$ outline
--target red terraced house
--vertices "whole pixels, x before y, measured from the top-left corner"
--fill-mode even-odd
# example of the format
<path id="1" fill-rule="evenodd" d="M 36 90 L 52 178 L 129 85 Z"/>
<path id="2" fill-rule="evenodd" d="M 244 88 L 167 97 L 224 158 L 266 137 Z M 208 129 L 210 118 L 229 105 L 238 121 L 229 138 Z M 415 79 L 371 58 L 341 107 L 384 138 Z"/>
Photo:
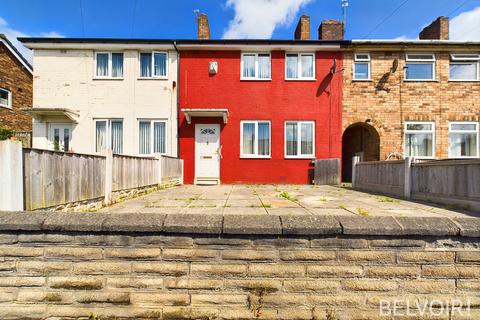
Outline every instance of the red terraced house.
<path id="1" fill-rule="evenodd" d="M 184 183 L 206 184 L 233 183 L 275 183 L 306 184 L 312 181 L 312 159 L 341 158 L 342 74 L 343 25 L 335 21 L 323 21 L 319 29 L 319 40 L 310 41 L 310 18 L 302 15 L 295 33 L 295 40 L 211 40 L 207 17 L 203 14 L 198 17 L 199 40 L 177 42 L 177 46 L 180 53 L 179 86 L 179 142 L 180 158 L 184 159 Z"/>

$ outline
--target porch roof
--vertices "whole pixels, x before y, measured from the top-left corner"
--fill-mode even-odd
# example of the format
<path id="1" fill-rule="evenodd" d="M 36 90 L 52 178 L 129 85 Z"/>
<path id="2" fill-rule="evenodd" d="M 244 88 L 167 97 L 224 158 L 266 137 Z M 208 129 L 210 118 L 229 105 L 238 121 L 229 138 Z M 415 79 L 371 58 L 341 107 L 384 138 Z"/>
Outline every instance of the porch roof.
<path id="1" fill-rule="evenodd" d="M 220 117 L 222 118 L 225 125 L 228 121 L 228 109 L 222 108 L 183 108 L 185 109 L 181 109 L 181 110 L 184 114 L 188 124 L 191 124 L 191 118 L 196 117 Z"/>
<path id="2" fill-rule="evenodd" d="M 43 121 L 47 117 L 51 116 L 64 117 L 68 122 L 72 122 L 76 123 L 79 116 L 79 113 L 73 110 L 65 108 L 24 108 L 23 111 L 32 116 L 35 120 Z"/>

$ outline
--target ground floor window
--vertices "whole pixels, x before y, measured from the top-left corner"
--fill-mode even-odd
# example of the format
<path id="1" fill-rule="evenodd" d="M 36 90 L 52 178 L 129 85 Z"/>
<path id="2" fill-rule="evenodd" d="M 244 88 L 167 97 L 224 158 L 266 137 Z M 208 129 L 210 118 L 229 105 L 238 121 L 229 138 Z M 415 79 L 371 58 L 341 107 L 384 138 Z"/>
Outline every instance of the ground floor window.
<path id="1" fill-rule="evenodd" d="M 56 151 L 70 151 L 71 128 L 71 124 L 67 124 L 51 123 L 49 126 L 49 139 L 52 149 Z"/>
<path id="2" fill-rule="evenodd" d="M 107 149 L 112 149 L 113 153 L 118 154 L 123 153 L 123 120 L 119 119 L 95 119 L 95 134 L 96 152 L 101 152 Z"/>
<path id="3" fill-rule="evenodd" d="M 150 154 L 157 153 L 166 154 L 166 121 L 162 120 L 139 120 L 139 154 Z"/>
<path id="4" fill-rule="evenodd" d="M 450 122 L 449 125 L 449 157 L 454 158 L 467 158 L 478 157 L 479 153 L 478 151 L 479 137 L 478 123 L 474 122 Z"/>
<path id="5" fill-rule="evenodd" d="M 286 121 L 285 124 L 285 158 L 293 158 L 302 157 L 313 158 L 315 153 L 314 148 L 314 137 L 315 125 L 314 121 Z"/>
<path id="6" fill-rule="evenodd" d="M 241 121 L 241 157 L 250 158 L 269 158 L 271 154 L 270 152 L 271 146 L 271 126 L 270 121 Z"/>
<path id="7" fill-rule="evenodd" d="M 435 150 L 435 124 L 432 122 L 405 122 L 405 156 L 415 157 L 422 158 L 434 158 Z"/>

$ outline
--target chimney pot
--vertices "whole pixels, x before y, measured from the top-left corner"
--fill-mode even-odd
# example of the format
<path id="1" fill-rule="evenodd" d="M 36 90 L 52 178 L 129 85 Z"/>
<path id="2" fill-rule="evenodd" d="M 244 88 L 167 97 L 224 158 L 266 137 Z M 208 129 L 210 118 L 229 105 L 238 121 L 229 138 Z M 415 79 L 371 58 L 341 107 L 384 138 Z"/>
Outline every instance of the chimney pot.
<path id="1" fill-rule="evenodd" d="M 295 40 L 310 40 L 310 17 L 306 15 L 302 15 L 300 18 L 295 31 Z"/>
<path id="2" fill-rule="evenodd" d="M 419 35 L 419 39 L 424 40 L 449 40 L 449 18 L 444 16 L 440 16 L 428 26 L 421 31 Z"/>
<path id="3" fill-rule="evenodd" d="M 319 40 L 343 40 L 344 38 L 344 26 L 342 21 L 334 20 L 323 20 L 318 29 L 318 36 Z"/>
<path id="4" fill-rule="evenodd" d="M 203 13 L 197 16 L 198 32 L 198 39 L 205 40 L 211 39 L 210 38 L 210 29 L 207 14 Z"/>

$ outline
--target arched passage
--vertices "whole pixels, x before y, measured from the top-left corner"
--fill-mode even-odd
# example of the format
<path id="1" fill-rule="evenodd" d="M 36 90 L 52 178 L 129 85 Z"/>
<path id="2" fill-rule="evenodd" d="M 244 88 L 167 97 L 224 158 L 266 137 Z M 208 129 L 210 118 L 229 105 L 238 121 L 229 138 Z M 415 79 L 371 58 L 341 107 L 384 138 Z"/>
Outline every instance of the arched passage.
<path id="1" fill-rule="evenodd" d="M 342 181 L 347 182 L 351 182 L 352 164 L 352 158 L 357 155 L 361 157 L 361 161 L 375 161 L 379 160 L 380 152 L 380 138 L 376 129 L 372 126 L 366 123 L 355 123 L 350 126 L 344 131 L 342 139 Z"/>

